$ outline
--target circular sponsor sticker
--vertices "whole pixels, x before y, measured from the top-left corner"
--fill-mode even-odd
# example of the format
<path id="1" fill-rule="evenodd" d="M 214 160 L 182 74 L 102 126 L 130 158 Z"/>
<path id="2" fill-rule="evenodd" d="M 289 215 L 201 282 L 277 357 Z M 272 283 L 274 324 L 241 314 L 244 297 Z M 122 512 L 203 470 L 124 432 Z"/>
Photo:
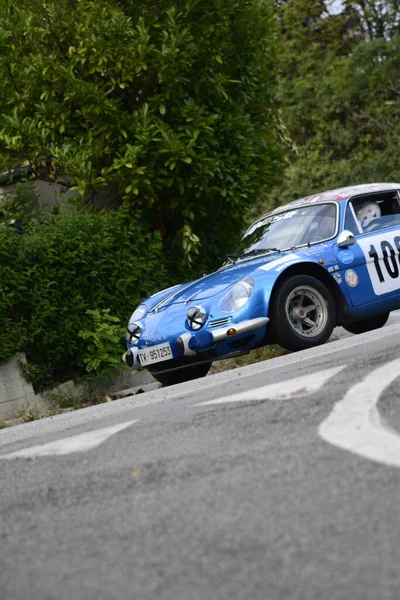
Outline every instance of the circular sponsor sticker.
<path id="1" fill-rule="evenodd" d="M 351 287 L 355 287 L 357 286 L 359 281 L 357 273 L 352 269 L 348 269 L 345 273 L 345 279 L 347 284 Z"/>
<path id="2" fill-rule="evenodd" d="M 348 250 L 341 250 L 338 255 L 340 261 L 344 264 L 350 264 L 353 262 L 354 258 L 354 256 L 352 252 Z"/>

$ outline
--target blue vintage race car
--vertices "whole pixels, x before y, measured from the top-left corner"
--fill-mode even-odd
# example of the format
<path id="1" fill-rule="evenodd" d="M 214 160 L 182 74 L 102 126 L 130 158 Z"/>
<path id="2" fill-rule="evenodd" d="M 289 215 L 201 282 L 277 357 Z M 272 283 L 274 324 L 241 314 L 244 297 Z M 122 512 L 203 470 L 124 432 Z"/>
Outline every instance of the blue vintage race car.
<path id="1" fill-rule="evenodd" d="M 361 185 L 333 190 L 301 199 L 279 208 L 261 217 L 247 230 L 235 252 L 219 270 L 198 280 L 182 284 L 155 294 L 139 305 L 132 315 L 128 325 L 126 363 L 133 369 L 147 368 L 157 380 L 166 385 L 206 375 L 213 360 L 230 357 L 270 343 L 276 343 L 289 350 L 295 351 L 319 345 L 327 341 L 336 325 L 341 325 L 353 333 L 360 333 L 384 326 L 391 310 L 400 308 L 400 184 Z"/>

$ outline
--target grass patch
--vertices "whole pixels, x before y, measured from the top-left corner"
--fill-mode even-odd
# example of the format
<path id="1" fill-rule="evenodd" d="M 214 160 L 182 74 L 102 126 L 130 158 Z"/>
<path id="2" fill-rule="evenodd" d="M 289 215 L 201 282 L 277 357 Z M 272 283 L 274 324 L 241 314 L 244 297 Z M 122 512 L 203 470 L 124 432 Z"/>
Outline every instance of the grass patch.
<path id="1" fill-rule="evenodd" d="M 81 405 L 77 406 L 64 408 L 56 404 L 49 406 L 49 408 L 40 408 L 34 405 L 30 406 L 27 404 L 17 410 L 14 416 L 6 420 L 0 420 L 0 429 L 34 421 L 64 413 L 82 407 Z"/>
<path id="2" fill-rule="evenodd" d="M 40 410 L 35 406 L 29 406 L 28 404 L 24 404 L 16 413 L 16 417 L 19 421 L 24 423 L 33 421 L 41 419 L 47 411 Z"/>
<path id="3" fill-rule="evenodd" d="M 44 394 L 46 398 L 52 405 L 52 410 L 56 411 L 56 414 L 61 413 L 65 411 L 78 409 L 83 407 L 87 404 L 80 398 L 75 395 L 68 392 L 68 391 L 59 390 L 57 391 L 52 391 Z"/>

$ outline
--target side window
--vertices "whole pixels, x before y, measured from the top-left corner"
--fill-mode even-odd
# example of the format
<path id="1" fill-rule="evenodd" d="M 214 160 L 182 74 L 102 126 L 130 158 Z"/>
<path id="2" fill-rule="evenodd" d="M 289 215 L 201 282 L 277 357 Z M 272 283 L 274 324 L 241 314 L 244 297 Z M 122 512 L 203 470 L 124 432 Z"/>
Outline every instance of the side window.
<path id="1" fill-rule="evenodd" d="M 345 229 L 348 229 L 357 235 L 357 233 L 364 233 L 376 231 L 390 227 L 400 226 L 400 202 L 398 192 L 390 192 L 381 194 L 355 198 L 349 202 L 346 210 L 345 221 Z"/>
<path id="2" fill-rule="evenodd" d="M 356 222 L 355 217 L 354 208 L 352 211 L 352 206 L 351 202 L 348 202 L 346 210 L 345 217 L 344 229 L 347 230 L 351 231 L 354 235 L 356 235 L 361 232 L 360 231 Z"/>

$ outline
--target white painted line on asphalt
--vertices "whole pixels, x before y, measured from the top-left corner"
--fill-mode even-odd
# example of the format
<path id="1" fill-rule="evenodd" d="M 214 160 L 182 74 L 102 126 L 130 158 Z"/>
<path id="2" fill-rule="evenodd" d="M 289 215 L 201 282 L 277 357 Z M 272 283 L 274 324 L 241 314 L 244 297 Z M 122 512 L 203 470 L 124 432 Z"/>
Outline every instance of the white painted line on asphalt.
<path id="1" fill-rule="evenodd" d="M 249 402 L 257 400 L 287 400 L 302 395 L 316 392 L 331 378 L 345 368 L 346 364 L 341 366 L 302 376 L 300 376 L 281 382 L 267 385 L 253 390 L 242 392 L 208 401 L 202 402 L 193 406 L 203 406 L 239 402 Z"/>
<path id="2" fill-rule="evenodd" d="M 377 408 L 377 403 L 384 389 L 400 376 L 400 357 L 372 371 L 364 380 L 350 388 L 344 398 L 335 405 L 331 413 L 319 426 L 318 433 L 323 439 L 333 445 L 368 459 L 391 466 L 400 467 L 400 436 L 386 426 L 382 421 Z"/>
<path id="3" fill-rule="evenodd" d="M 98 446 L 108 438 L 138 421 L 134 420 L 128 422 L 87 432 L 47 443 L 41 445 L 33 446 L 19 450 L 0 456 L 0 459 L 25 458 L 34 458 L 43 456 L 64 455 L 76 452 L 81 452 L 90 450 Z"/>

